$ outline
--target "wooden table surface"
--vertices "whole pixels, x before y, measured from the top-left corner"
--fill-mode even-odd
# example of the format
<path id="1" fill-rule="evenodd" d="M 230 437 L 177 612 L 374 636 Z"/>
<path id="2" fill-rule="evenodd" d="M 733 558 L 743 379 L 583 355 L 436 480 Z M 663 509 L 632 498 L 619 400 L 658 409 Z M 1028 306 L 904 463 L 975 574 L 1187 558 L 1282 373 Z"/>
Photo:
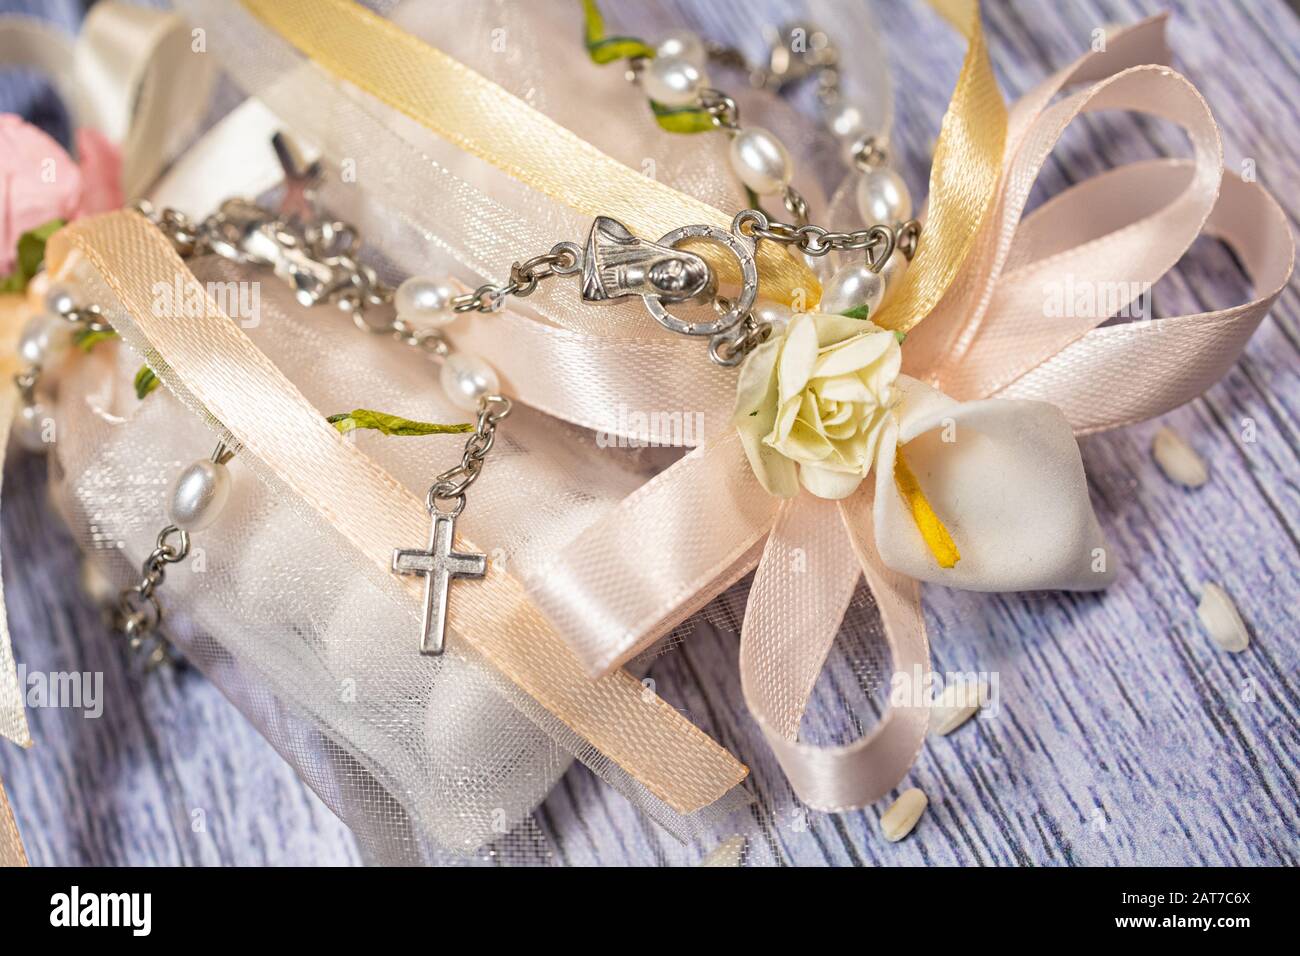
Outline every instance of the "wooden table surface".
<path id="1" fill-rule="evenodd" d="M 736 826 L 751 833 L 749 860 L 756 864 L 1295 864 L 1300 857 L 1300 562 L 1300 427 L 1300 300 L 1293 282 L 1227 378 L 1203 397 L 1160 420 L 1082 442 L 1094 505 L 1124 570 L 1106 594 L 979 595 L 928 588 L 924 597 L 937 669 L 999 673 L 999 714 L 927 744 L 909 780 L 929 793 L 931 807 L 912 836 L 893 846 L 878 836 L 880 807 L 836 816 L 797 812 L 756 728 L 741 708 L 734 632 L 704 624 L 650 671 L 660 693 L 751 766 L 762 806 Z M 30 856 L 34 864 L 349 864 L 361 861 L 354 839 L 215 687 L 194 672 L 136 677 L 77 585 L 77 554 L 45 500 L 43 462 L 14 453 L 4 480 L 3 571 L 16 655 L 31 671 L 102 671 L 105 709 L 97 720 L 70 709 L 30 709 L 35 749 L 0 746 L 0 764 Z M 1279 0 L 1231 3 L 1191 0 L 1170 4 L 1175 65 L 1200 88 L 1222 126 L 1228 166 L 1248 160 L 1294 222 L 1300 210 L 1300 19 Z M 680 846 L 582 767 L 573 768 L 537 812 L 560 864 L 683 864 L 697 861 L 716 839 Z M 897 89 L 896 150 L 915 194 L 922 194 L 930 147 L 961 58 L 961 44 L 921 2 L 872 4 L 886 36 Z M 1096 28 L 1133 21 L 1162 8 L 1150 0 L 988 3 L 983 14 L 999 81 L 1008 97 L 1018 95 L 1084 50 Z M 1039 198 L 1114 165 L 1184 149 L 1169 128 L 1125 115 L 1090 120 L 1071 133 L 1044 169 Z M 1245 300 L 1244 277 L 1224 247 L 1203 240 L 1154 294 L 1158 315 L 1193 312 Z M 1210 461 L 1211 481 L 1196 492 L 1170 485 L 1149 457 L 1150 438 L 1158 424 L 1172 424 Z M 1216 649 L 1197 623 L 1196 603 L 1206 580 L 1232 593 L 1251 632 L 1251 647 L 1237 656 Z M 778 22 L 788 3 L 699 2 L 676 4 L 676 12 L 712 37 L 753 39 L 756 9 Z M 27 78 L 0 79 L 0 110 L 25 112 L 58 127 L 60 118 Z M 71 25 L 78 4 L 4 0 L 0 10 L 30 10 Z M 815 708 L 834 712 L 836 688 L 819 686 Z"/>

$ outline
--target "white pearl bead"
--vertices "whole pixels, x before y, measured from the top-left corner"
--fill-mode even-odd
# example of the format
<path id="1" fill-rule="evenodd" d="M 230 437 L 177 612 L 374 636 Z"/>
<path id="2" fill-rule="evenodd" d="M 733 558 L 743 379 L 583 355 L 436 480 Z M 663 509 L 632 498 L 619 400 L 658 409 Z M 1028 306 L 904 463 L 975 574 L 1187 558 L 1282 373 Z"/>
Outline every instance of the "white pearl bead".
<path id="1" fill-rule="evenodd" d="M 53 314 L 65 314 L 73 310 L 76 306 L 76 298 L 73 293 L 71 287 L 63 283 L 54 283 L 48 290 L 45 297 L 46 308 Z"/>
<path id="2" fill-rule="evenodd" d="M 446 280 L 420 276 L 412 276 L 403 281 L 395 291 L 393 300 L 398 316 L 409 322 L 430 325 L 445 325 L 455 320 L 455 314 L 451 307 L 451 301 L 458 293 L 456 287 Z"/>
<path id="3" fill-rule="evenodd" d="M 857 191 L 858 210 L 867 224 L 890 224 L 911 219 L 912 206 L 910 194 L 904 181 L 896 171 L 887 167 L 880 167 L 866 172 L 859 181 Z"/>
<path id="4" fill-rule="evenodd" d="M 497 393 L 499 389 L 499 381 L 495 370 L 483 359 L 467 353 L 456 352 L 448 356 L 441 368 L 440 383 L 449 400 L 459 409 L 476 411 L 480 397 Z"/>
<path id="5" fill-rule="evenodd" d="M 669 56 L 656 56 L 642 73 L 642 88 L 651 99 L 666 106 L 677 107 L 692 105 L 698 101 L 700 92 L 708 83 L 706 75 L 700 67 L 684 58 Z"/>
<path id="6" fill-rule="evenodd" d="M 764 302 L 754 308 L 752 314 L 761 323 L 766 323 L 772 326 L 771 338 L 782 335 L 793 314 L 789 307 L 774 303 Z"/>
<path id="7" fill-rule="evenodd" d="M 41 314 L 30 319 L 22 331 L 18 348 L 20 356 L 27 364 L 34 366 L 43 366 L 48 359 L 55 356 L 70 344 L 72 327 L 70 323 L 57 315 Z"/>
<path id="8" fill-rule="evenodd" d="M 818 308 L 818 312 L 842 314 L 866 305 L 868 318 L 874 317 L 878 311 L 885 292 L 885 282 L 882 276 L 872 271 L 865 262 L 853 262 L 838 269 L 825 287 Z"/>
<path id="9" fill-rule="evenodd" d="M 666 35 L 656 47 L 656 59 L 665 58 L 675 58 L 687 61 L 702 70 L 707 66 L 708 55 L 704 43 L 696 34 L 687 30 L 676 30 Z"/>
<path id="10" fill-rule="evenodd" d="M 855 142 L 866 134 L 866 127 L 863 112 L 857 105 L 848 101 L 842 100 L 826 110 L 825 121 L 834 136 L 838 139 L 847 143 Z"/>
<path id="11" fill-rule="evenodd" d="M 884 281 L 884 296 L 882 301 L 887 300 L 896 290 L 900 286 L 908 268 L 909 262 L 902 252 L 896 249 L 885 263 L 881 270 L 881 275 Z"/>
<path id="12" fill-rule="evenodd" d="M 172 487 L 168 509 L 169 518 L 174 525 L 183 530 L 190 532 L 200 531 L 210 526 L 216 519 L 228 500 L 231 484 L 229 472 L 226 466 L 208 459 L 202 459 L 192 463 L 181 472 Z"/>
<path id="13" fill-rule="evenodd" d="M 53 421 L 48 415 L 43 405 L 37 402 L 22 407 L 16 417 L 12 427 L 13 434 L 24 449 L 35 452 L 44 451 L 53 438 Z"/>
<path id="14" fill-rule="evenodd" d="M 742 130 L 732 139 L 730 150 L 730 161 L 736 174 L 744 184 L 758 194 L 767 194 L 781 191 L 789 182 L 792 175 L 791 159 L 783 143 L 769 131 L 758 127 L 750 127 Z"/>

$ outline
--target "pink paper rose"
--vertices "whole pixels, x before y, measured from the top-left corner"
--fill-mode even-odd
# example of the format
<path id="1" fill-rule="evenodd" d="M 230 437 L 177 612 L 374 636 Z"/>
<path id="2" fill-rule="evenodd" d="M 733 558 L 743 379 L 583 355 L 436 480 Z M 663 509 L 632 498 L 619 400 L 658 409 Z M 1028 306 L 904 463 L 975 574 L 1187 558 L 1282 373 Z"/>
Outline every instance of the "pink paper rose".
<path id="1" fill-rule="evenodd" d="M 76 135 L 77 150 L 81 159 L 80 166 L 47 134 L 13 114 L 0 114 L 0 277 L 12 271 L 18 238 L 25 232 L 53 219 L 71 220 L 83 216 L 118 208 L 122 203 L 120 180 L 121 159 L 118 149 L 95 129 L 79 129 Z"/>

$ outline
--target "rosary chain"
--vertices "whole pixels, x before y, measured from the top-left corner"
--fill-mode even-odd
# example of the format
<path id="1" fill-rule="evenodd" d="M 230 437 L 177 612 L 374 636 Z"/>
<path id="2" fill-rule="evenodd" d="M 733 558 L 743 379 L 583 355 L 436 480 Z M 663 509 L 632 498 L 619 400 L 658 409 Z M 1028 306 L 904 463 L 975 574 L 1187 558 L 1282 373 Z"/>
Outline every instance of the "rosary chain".
<path id="1" fill-rule="evenodd" d="M 549 252 L 512 264 L 509 280 L 503 284 L 484 284 L 472 292 L 454 298 L 451 303 L 455 313 L 477 312 L 490 313 L 498 311 L 509 296 L 526 297 L 536 290 L 540 281 L 555 276 L 575 275 L 582 267 L 582 249 L 574 242 L 562 242 L 556 244 Z"/>
<path id="2" fill-rule="evenodd" d="M 461 463 L 437 475 L 427 494 L 426 503 L 430 512 L 443 511 L 438 506 L 438 501 L 450 501 L 455 503 L 449 514 L 458 515 L 464 509 L 467 490 L 481 474 L 487 456 L 494 446 L 497 425 L 511 413 L 514 404 L 507 398 L 500 395 L 488 395 L 480 398 L 475 429 L 466 441 Z"/>
<path id="3" fill-rule="evenodd" d="M 913 219 L 901 224 L 896 231 L 882 224 L 876 224 L 866 229 L 849 232 L 836 232 L 811 224 L 795 225 L 769 219 L 761 210 L 749 209 L 737 215 L 733 227 L 742 235 L 752 238 L 759 238 L 791 246 L 810 256 L 821 257 L 833 251 L 865 251 L 870 265 L 884 264 L 897 248 L 910 260 L 920 233 L 920 223 Z"/>
<path id="4" fill-rule="evenodd" d="M 116 626 L 127 638 L 129 647 L 134 651 L 146 652 L 146 668 L 153 669 L 169 660 L 169 644 L 160 632 L 163 610 L 155 591 L 165 581 L 166 565 L 182 562 L 190 552 L 190 539 L 187 532 L 170 524 L 159 533 L 154 549 L 142 564 L 141 580 L 138 584 L 121 592 L 116 611 Z M 177 536 L 177 544 L 169 543 L 173 536 Z"/>

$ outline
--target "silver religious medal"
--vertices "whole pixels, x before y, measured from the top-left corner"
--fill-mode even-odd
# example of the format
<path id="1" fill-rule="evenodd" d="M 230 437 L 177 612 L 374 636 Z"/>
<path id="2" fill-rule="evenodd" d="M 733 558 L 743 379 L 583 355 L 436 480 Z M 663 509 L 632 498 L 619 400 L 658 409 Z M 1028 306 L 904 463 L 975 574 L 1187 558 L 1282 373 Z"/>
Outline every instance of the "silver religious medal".
<path id="1" fill-rule="evenodd" d="M 491 394 L 480 399 L 476 429 L 467 441 L 461 463 L 437 476 L 426 497 L 426 504 L 431 520 L 429 544 L 426 550 L 395 549 L 392 562 L 392 572 L 404 575 L 419 575 L 425 578 L 424 614 L 419 648 L 423 654 L 440 655 L 444 650 L 448 601 L 451 582 L 457 578 L 482 578 L 487 572 L 487 559 L 485 554 L 456 552 L 454 548 L 456 518 L 464 511 L 467 491 L 480 474 L 486 457 L 494 444 L 496 425 L 510 413 L 510 400 Z"/>

